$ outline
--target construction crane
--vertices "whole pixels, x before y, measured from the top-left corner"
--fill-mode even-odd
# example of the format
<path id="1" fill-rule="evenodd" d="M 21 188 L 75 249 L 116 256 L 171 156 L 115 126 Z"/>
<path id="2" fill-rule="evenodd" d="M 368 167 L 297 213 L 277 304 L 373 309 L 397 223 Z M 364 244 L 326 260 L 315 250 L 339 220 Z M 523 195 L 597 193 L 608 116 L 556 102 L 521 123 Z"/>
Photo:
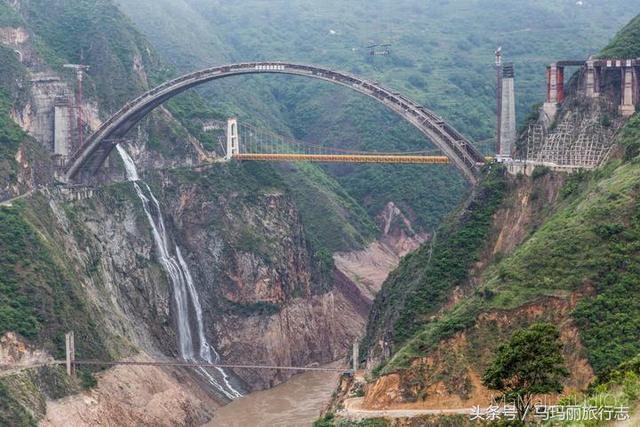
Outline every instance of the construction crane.
<path id="1" fill-rule="evenodd" d="M 390 48 L 391 44 L 376 44 L 365 47 L 369 50 L 369 55 L 372 56 L 388 56 L 390 55 L 390 51 L 389 46 Z"/>
<path id="2" fill-rule="evenodd" d="M 500 45 L 495 52 L 496 81 L 496 101 L 497 105 L 496 112 L 496 133 L 495 137 L 496 143 L 496 152 L 499 153 L 500 147 L 501 130 L 502 108 L 502 59 L 503 55 L 502 51 L 502 47 Z"/>
<path id="3" fill-rule="evenodd" d="M 77 82 L 76 93 L 77 126 L 78 132 L 78 148 L 82 147 L 84 143 L 84 139 L 82 110 L 83 94 L 83 88 L 82 84 L 85 71 L 89 70 L 90 66 L 79 64 L 64 64 L 63 68 L 71 69 L 76 71 L 76 78 Z"/>

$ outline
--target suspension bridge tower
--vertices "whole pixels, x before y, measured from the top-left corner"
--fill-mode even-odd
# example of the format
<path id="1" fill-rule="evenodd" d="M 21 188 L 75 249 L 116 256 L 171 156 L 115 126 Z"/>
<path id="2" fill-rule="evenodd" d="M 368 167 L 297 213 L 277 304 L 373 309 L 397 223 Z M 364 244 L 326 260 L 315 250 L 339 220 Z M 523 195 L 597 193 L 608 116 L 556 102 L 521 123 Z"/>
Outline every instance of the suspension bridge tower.
<path id="1" fill-rule="evenodd" d="M 235 118 L 229 118 L 227 122 L 227 130 L 226 134 L 227 138 L 227 144 L 226 151 L 225 160 L 230 161 L 233 157 L 235 155 L 239 154 L 240 146 L 238 124 L 238 120 Z"/>

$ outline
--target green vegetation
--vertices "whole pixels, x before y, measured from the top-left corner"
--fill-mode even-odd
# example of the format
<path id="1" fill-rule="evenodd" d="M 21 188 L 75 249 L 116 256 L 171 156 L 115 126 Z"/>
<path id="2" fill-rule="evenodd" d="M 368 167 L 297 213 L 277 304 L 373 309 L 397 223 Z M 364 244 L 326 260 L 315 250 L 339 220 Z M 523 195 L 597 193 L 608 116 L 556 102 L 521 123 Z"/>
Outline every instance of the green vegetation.
<path id="1" fill-rule="evenodd" d="M 46 230 L 47 209 L 38 204 L 39 215 L 35 216 L 30 207 L 0 208 L 0 251 L 3 255 L 0 259 L 0 335 L 13 330 L 49 351 L 56 357 L 62 357 L 64 353 L 64 333 L 72 329 L 76 332 L 78 357 L 108 357 L 108 353 L 104 348 L 94 322 L 88 312 L 86 302 L 79 291 L 68 266 L 71 265 L 62 253 L 48 241 L 43 240 L 42 230 Z M 29 221 L 36 221 L 36 225 Z"/>
<path id="2" fill-rule="evenodd" d="M 442 230 L 432 248 L 429 248 L 431 259 L 422 273 L 422 282 L 407 295 L 407 302 L 399 319 L 395 326 L 395 344 L 404 342 L 415 334 L 424 323 L 427 318 L 446 302 L 450 293 L 455 287 L 465 285 L 472 263 L 477 261 L 487 241 L 493 215 L 500 205 L 507 188 L 503 170 L 495 167 L 485 178 L 475 197 L 464 209 L 462 215 L 451 230 Z M 393 273 L 392 279 L 402 283 L 407 283 L 402 269 Z"/>
<path id="3" fill-rule="evenodd" d="M 640 398 L 640 354 L 619 366 L 615 369 L 603 375 L 598 376 L 585 393 L 572 394 L 565 397 L 560 400 L 559 404 L 564 405 L 587 405 L 594 408 L 613 407 L 619 408 L 622 407 L 629 408 L 630 416 L 632 417 L 637 416 L 638 402 Z M 590 427 L 607 426 L 611 425 L 611 421 L 601 420 L 587 420 L 580 423 L 580 427 Z M 575 422 L 566 422 L 557 424 L 569 427 L 575 426 Z"/>
<path id="4" fill-rule="evenodd" d="M 347 420 L 343 419 L 339 420 L 335 418 L 334 414 L 327 414 L 322 418 L 316 421 L 313 425 L 313 427 L 387 427 L 391 425 L 390 421 L 380 418 L 368 419 L 357 421 Z"/>
<path id="5" fill-rule="evenodd" d="M 5 426 L 28 427 L 37 427 L 37 422 L 31 414 L 15 397 L 15 390 L 10 390 L 4 382 L 5 381 L 0 381 L 0 423 Z"/>
<path id="6" fill-rule="evenodd" d="M 514 402 L 520 420 L 524 420 L 535 396 L 563 392 L 562 381 L 570 374 L 566 368 L 562 350 L 563 345 L 560 339 L 560 333 L 555 325 L 544 323 L 536 323 L 526 329 L 520 330 L 513 334 L 510 341 L 498 347 L 495 358 L 483 376 L 483 384 L 490 389 L 500 392 L 508 403 Z"/>
<path id="7" fill-rule="evenodd" d="M 46 415 L 46 399 L 59 399 L 80 390 L 66 374 L 64 368 L 56 366 L 57 367 L 44 367 L 33 370 L 27 370 L 0 378 L 0 426 L 36 426 L 38 421 Z"/>
<path id="8" fill-rule="evenodd" d="M 18 61 L 16 55 L 12 50 L 0 46 L 0 189 L 6 187 L 15 180 L 17 164 L 15 158 L 16 152 L 21 144 L 27 138 L 26 134 L 11 118 L 10 113 L 12 107 L 20 108 L 23 100 L 23 91 L 20 87 L 20 82 L 24 80 L 26 74 L 23 68 Z"/>
<path id="9" fill-rule="evenodd" d="M 24 24 L 20 16 L 15 9 L 10 6 L 5 2 L 1 2 L 0 5 L 0 27 L 17 27 Z"/>
<path id="10" fill-rule="evenodd" d="M 430 318 L 444 305 L 453 289 L 466 284 L 472 264 L 477 261 L 487 242 L 493 215 L 500 205 L 507 189 L 507 182 L 504 169 L 494 166 L 487 171 L 480 186 L 467 204 L 438 230 L 431 245 L 426 245 L 404 259 L 399 267 L 390 275 L 375 302 L 368 324 L 364 347 L 377 340 L 377 335 L 383 329 L 391 332 L 394 344 L 400 346 L 405 343 L 428 324 Z M 472 318 L 465 315 L 451 319 L 439 336 L 448 335 L 465 327 Z"/>
<path id="11" fill-rule="evenodd" d="M 401 420 L 408 422 L 407 426 L 414 427 L 468 427 L 480 425 L 474 421 L 470 421 L 469 416 L 463 415 L 452 415 L 442 416 L 430 415 L 426 416 L 412 417 L 411 419 Z M 375 418 L 360 420 L 359 421 L 344 419 L 338 419 L 332 414 L 328 414 L 314 423 L 313 427 L 389 427 L 396 424 L 388 418 Z"/>
<path id="12" fill-rule="evenodd" d="M 0 90 L 3 94 L 3 98 L 6 98 L 10 102 L 11 106 L 18 109 L 23 107 L 28 93 L 29 86 L 26 69 L 19 61 L 16 52 L 11 49 L 0 46 Z"/>
<path id="13" fill-rule="evenodd" d="M 292 110 L 288 114 L 294 136 L 301 140 L 369 152 L 421 152 L 435 149 L 414 127 L 390 113 L 382 106 L 368 99 L 330 85 L 315 83 L 309 85 L 300 83 L 295 86 L 297 90 L 285 99 Z M 364 207 L 371 218 L 379 214 L 389 201 L 393 201 L 414 224 L 417 230 L 434 230 L 441 221 L 467 193 L 466 183 L 459 177 L 452 166 L 434 165 L 391 165 L 379 164 L 373 165 L 359 164 L 355 165 L 332 165 L 323 167 L 348 193 Z M 324 111 L 330 98 L 335 103 L 330 114 Z"/>
<path id="14" fill-rule="evenodd" d="M 381 372 L 386 373 L 407 367 L 413 358 L 423 355 L 444 339 L 461 330 L 470 330 L 480 313 L 511 310 L 536 301 L 542 304 L 551 299 L 568 299 L 572 293 L 595 296 L 581 298 L 572 314 L 578 327 L 590 363 L 598 374 L 604 373 L 640 353 L 640 304 L 637 298 L 629 297 L 640 293 L 640 266 L 637 261 L 640 238 L 640 207 L 637 196 L 640 185 L 640 159 L 637 151 L 640 117 L 635 116 L 627 124 L 618 140 L 625 151 L 624 160 L 612 160 L 602 168 L 590 173 L 580 173 L 568 177 L 556 206 L 550 208 L 543 224 L 532 232 L 528 239 L 509 256 L 496 258 L 484 273 L 481 282 L 474 294 L 464 299 L 437 318 L 425 323 L 413 337 L 399 349 Z M 402 268 L 424 249 L 407 259 L 397 271 L 391 275 L 380 296 L 389 302 L 389 282 L 401 287 L 408 279 L 396 283 L 394 276 L 403 272 L 409 277 L 416 276 L 425 269 L 427 256 L 406 271 Z M 437 254 L 434 244 L 433 258 Z"/>
<path id="15" fill-rule="evenodd" d="M 0 299 L 0 335 L 10 331 L 15 331 L 26 337 L 33 338 L 37 336 L 42 326 L 37 311 L 37 306 L 29 297 L 29 293 L 26 288 L 31 281 L 23 272 L 27 266 L 30 270 L 31 264 L 39 262 L 47 266 L 51 263 L 45 251 L 34 251 L 34 242 L 30 227 L 16 213 L 1 209 L 0 214 L 0 233 L 3 256 L 0 266 Z M 29 264 L 26 266 L 20 265 L 24 262 Z M 37 254 L 41 255 L 38 260 Z"/>
<path id="16" fill-rule="evenodd" d="M 131 99 L 132 95 L 140 93 L 145 84 L 144 69 L 149 70 L 159 69 L 159 63 L 152 55 L 143 37 L 138 33 L 110 0 L 75 0 L 71 2 L 63 0 L 32 0 L 23 4 L 20 9 L 30 30 L 34 33 L 35 43 L 40 55 L 55 69 L 63 72 L 61 67 L 65 63 L 82 63 L 90 66 L 86 87 L 87 95 L 100 100 L 100 106 L 106 110 L 115 110 Z M 69 72 L 70 81 L 74 76 Z M 144 71 L 136 74 L 136 69 Z"/>
<path id="17" fill-rule="evenodd" d="M 276 59 L 327 66 L 377 81 L 429 107 L 450 121 L 459 130 L 480 141 L 484 149 L 491 149 L 494 124 L 494 82 L 493 51 L 502 44 L 507 61 L 515 61 L 517 77 L 517 104 L 519 117 L 524 118 L 531 105 L 544 99 L 546 64 L 557 58 L 585 58 L 594 52 L 635 13 L 625 0 L 614 0 L 582 7 L 570 0 L 546 0 L 516 3 L 511 0 L 466 1 L 462 0 L 408 1 L 397 4 L 379 0 L 359 2 L 296 0 L 283 5 L 255 0 L 213 3 L 207 0 L 120 0 L 121 7 L 140 27 L 164 56 L 183 71 L 229 62 Z M 242 120 L 308 141 L 357 150 L 415 151 L 433 148 L 417 131 L 371 100 L 345 89 L 307 79 L 277 76 L 254 76 L 214 82 L 201 91 L 216 110 L 236 115 Z M 464 182 L 448 168 L 440 166 L 335 165 L 324 169 L 374 218 L 389 200 L 395 202 L 414 223 L 417 230 L 433 231 L 466 194 Z M 366 46 L 376 43 L 392 43 L 390 56 L 371 57 Z M 489 34 L 487 28 L 501 28 L 497 33 Z"/>
<path id="18" fill-rule="evenodd" d="M 237 315 L 244 317 L 261 316 L 271 316 L 278 313 L 281 309 L 281 305 L 265 302 L 259 302 L 247 304 L 242 304 L 227 300 L 222 304 L 228 314 Z"/>
<path id="19" fill-rule="evenodd" d="M 606 58 L 635 58 L 640 57 L 640 46 L 637 41 L 640 40 L 640 16 L 637 16 L 619 32 L 609 45 L 599 54 L 599 57 Z"/>
<path id="20" fill-rule="evenodd" d="M 97 380 L 92 371 L 86 368 L 82 368 L 77 371 L 77 374 L 80 380 L 81 385 L 83 389 L 89 389 L 93 388 L 97 386 Z"/>
<path id="21" fill-rule="evenodd" d="M 11 118 L 9 114 L 11 105 L 6 94 L 0 88 L 0 183 L 10 182 L 15 179 L 17 164 L 15 158 L 15 154 L 20 144 L 27 136 L 16 123 Z"/>
<path id="22" fill-rule="evenodd" d="M 361 248 L 375 236 L 377 229 L 361 206 L 332 178 L 313 165 L 309 164 L 296 164 L 282 172 L 282 178 L 286 183 L 299 209 L 308 239 L 312 246 L 315 253 L 344 251 L 354 248 Z"/>

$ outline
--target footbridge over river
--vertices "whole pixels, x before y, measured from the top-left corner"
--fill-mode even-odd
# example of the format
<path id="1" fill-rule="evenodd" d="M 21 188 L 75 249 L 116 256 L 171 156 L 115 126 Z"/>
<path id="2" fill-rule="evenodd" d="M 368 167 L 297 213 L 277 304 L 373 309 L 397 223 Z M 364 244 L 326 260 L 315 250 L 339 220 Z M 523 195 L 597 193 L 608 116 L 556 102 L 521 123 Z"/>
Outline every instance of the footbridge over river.
<path id="1" fill-rule="evenodd" d="M 344 86 L 375 99 L 413 125 L 440 149 L 446 158 L 454 164 L 472 184 L 476 183 L 479 169 L 485 162 L 485 158 L 472 142 L 437 115 L 419 104 L 374 82 L 362 79 L 343 73 L 313 66 L 279 62 L 250 62 L 214 67 L 192 73 L 167 82 L 141 95 L 128 103 L 114 115 L 102 124 L 70 158 L 65 167 L 64 177 L 67 182 L 81 182 L 96 174 L 114 147 L 130 129 L 157 107 L 171 98 L 191 88 L 216 79 L 248 74 L 284 74 L 314 78 Z"/>

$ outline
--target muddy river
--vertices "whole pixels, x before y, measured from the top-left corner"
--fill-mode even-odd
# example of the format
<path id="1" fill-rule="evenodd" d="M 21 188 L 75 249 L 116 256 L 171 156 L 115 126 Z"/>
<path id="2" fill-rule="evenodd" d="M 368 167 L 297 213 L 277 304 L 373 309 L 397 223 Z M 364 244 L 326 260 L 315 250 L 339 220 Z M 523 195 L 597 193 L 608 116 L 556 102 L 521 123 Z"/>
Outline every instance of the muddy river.
<path id="1" fill-rule="evenodd" d="M 249 426 L 262 427 L 309 427 L 318 417 L 320 411 L 330 398 L 336 386 L 339 375 L 339 372 L 306 372 L 293 377 L 288 381 L 272 389 L 253 393 L 241 399 L 235 401 L 217 410 L 213 420 L 206 426 L 211 427 L 245 427 Z"/>

